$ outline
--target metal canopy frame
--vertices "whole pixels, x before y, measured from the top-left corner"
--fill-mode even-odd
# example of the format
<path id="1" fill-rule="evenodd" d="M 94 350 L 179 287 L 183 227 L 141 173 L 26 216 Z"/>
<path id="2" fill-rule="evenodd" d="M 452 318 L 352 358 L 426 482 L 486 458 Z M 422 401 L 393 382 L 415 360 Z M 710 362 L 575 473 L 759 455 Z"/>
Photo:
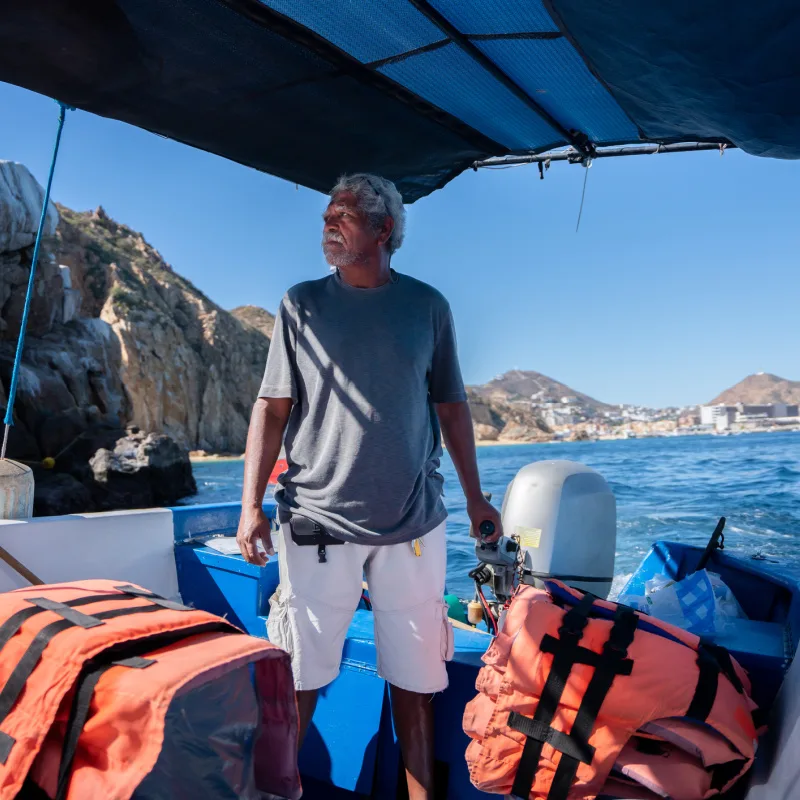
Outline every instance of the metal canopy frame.
<path id="1" fill-rule="evenodd" d="M 736 145 L 724 140 L 715 142 L 696 142 L 663 144 L 619 146 L 600 148 L 595 148 L 587 160 L 587 154 L 572 147 L 561 150 L 553 150 L 541 153 L 492 158 L 474 162 L 472 168 L 476 171 L 481 168 L 498 168 L 535 163 L 548 166 L 550 162 L 567 161 L 565 162 L 583 164 L 594 159 L 603 158 L 685 152 L 717 151 L 722 155 L 728 149 L 736 149 Z"/>

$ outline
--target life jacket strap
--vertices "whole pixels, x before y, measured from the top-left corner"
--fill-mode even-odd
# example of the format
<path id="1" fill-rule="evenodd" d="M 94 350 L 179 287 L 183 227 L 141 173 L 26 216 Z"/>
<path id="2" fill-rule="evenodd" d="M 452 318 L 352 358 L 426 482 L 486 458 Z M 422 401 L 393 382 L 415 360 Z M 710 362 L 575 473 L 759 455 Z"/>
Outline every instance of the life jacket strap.
<path id="1" fill-rule="evenodd" d="M 538 769 L 543 745 L 545 741 L 562 754 L 548 796 L 548 800 L 565 800 L 580 763 L 590 763 L 595 751 L 588 741 L 602 704 L 616 675 L 631 675 L 633 663 L 627 656 L 627 650 L 634 637 L 638 618 L 631 609 L 618 606 L 610 633 L 601 654 L 579 646 L 595 598 L 589 592 L 564 616 L 558 638 L 546 635 L 542 643 L 542 650 L 554 654 L 553 662 L 532 720 L 513 712 L 509 719 L 509 726 L 524 733 L 527 737 L 512 788 L 512 796 L 528 799 Z M 551 725 L 572 668 L 576 664 L 589 664 L 595 669 L 569 734 L 553 729 Z"/>
<path id="2" fill-rule="evenodd" d="M 13 614 L 0 625 L 0 652 L 11 639 L 18 633 L 22 626 L 29 618 L 48 610 L 37 603 L 28 608 L 21 609 Z M 60 604 L 70 608 L 76 608 L 81 606 L 99 602 L 116 602 L 129 600 L 135 596 L 147 596 L 138 594 L 136 595 L 127 592 L 122 594 L 111 594 L 107 593 L 83 596 Z M 153 602 L 158 598 L 157 594 L 147 597 Z"/>
<path id="3" fill-rule="evenodd" d="M 696 661 L 699 672 L 694 694 L 686 713 L 687 717 L 703 722 L 707 719 L 713 707 L 716 697 L 719 683 L 720 667 L 718 663 L 708 651 L 701 645 L 697 649 Z"/>
<path id="4" fill-rule="evenodd" d="M 58 602 L 46 597 L 37 597 L 33 598 L 26 598 L 28 602 L 44 610 L 51 611 L 71 622 L 72 624 L 86 629 L 104 624 L 102 620 L 97 619 L 96 617 L 84 614 L 64 603 Z"/>
<path id="5" fill-rule="evenodd" d="M 147 599 L 153 603 L 167 609 L 181 611 L 188 611 L 193 609 L 176 601 L 169 600 L 156 594 L 132 585 L 122 585 L 113 587 L 117 590 L 129 596 L 139 597 Z"/>
<path id="6" fill-rule="evenodd" d="M 721 670 L 731 683 L 739 694 L 744 694 L 744 687 L 739 677 L 734 668 L 732 659 L 729 652 L 725 647 L 715 644 L 704 638 L 701 638 L 701 646 L 711 654 L 719 666 Z"/>
<path id="7" fill-rule="evenodd" d="M 547 743 L 560 752 L 574 758 L 583 763 L 590 764 L 594 756 L 595 748 L 589 745 L 581 749 L 578 743 L 568 735 L 550 726 L 542 724 L 513 710 L 509 715 L 507 726 L 513 729 L 523 733 L 528 737 L 542 743 Z"/>
<path id="8" fill-rule="evenodd" d="M 552 664 L 532 719 L 523 717 L 534 723 L 537 732 L 550 727 L 554 718 L 571 670 L 579 655 L 579 644 L 588 621 L 589 615 L 595 596 L 586 592 L 577 604 L 564 614 L 557 641 L 559 645 L 555 651 Z M 526 734 L 526 738 L 512 789 L 512 795 L 528 800 L 539 764 L 545 737 L 541 736 L 537 738 Z M 521 722 L 518 714 L 517 723 Z"/>
<path id="9" fill-rule="evenodd" d="M 576 650 L 574 663 L 583 664 L 595 667 L 600 666 L 603 661 L 603 654 L 599 654 L 587 648 L 577 647 Z M 543 638 L 540 649 L 543 652 L 555 654 L 561 645 L 561 640 L 546 634 Z M 630 675 L 633 667 L 633 661 L 629 659 L 623 659 L 619 665 L 618 674 L 625 675 Z"/>
<path id="10" fill-rule="evenodd" d="M 604 701 L 617 675 L 631 675 L 633 663 L 627 656 L 627 651 L 634 638 L 636 632 L 638 617 L 629 607 L 617 606 L 614 621 L 607 641 L 603 646 L 600 663 L 597 665 L 583 697 L 569 735 L 580 751 L 589 747 L 588 741 Z M 568 794 L 576 775 L 580 760 L 569 754 L 564 753 L 561 757 L 548 794 L 548 800 L 567 800 Z"/>

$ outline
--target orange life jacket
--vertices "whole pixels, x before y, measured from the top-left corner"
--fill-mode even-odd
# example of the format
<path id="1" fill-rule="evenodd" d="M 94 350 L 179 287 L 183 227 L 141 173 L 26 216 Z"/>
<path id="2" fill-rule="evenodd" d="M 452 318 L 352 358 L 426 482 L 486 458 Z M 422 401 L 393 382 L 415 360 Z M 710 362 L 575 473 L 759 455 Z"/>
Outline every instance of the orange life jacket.
<path id="1" fill-rule="evenodd" d="M 29 796 L 76 800 L 127 800 L 152 770 L 162 749 L 166 714 L 175 696 L 251 664 L 260 701 L 260 730 L 255 747 L 255 785 L 262 791 L 297 799 L 301 793 L 296 763 L 297 715 L 289 656 L 268 642 L 247 635 L 219 617 L 166 600 L 139 587 L 106 580 L 92 580 L 45 586 L 33 586 L 0 595 L 0 800 Z"/>
<path id="2" fill-rule="evenodd" d="M 637 782 L 640 790 L 679 800 L 699 800 L 724 790 L 751 766 L 757 741 L 749 681 L 743 669 L 721 648 L 707 649 L 694 634 L 554 582 L 547 583 L 548 592 L 524 585 L 512 599 L 502 629 L 486 652 L 476 687 L 480 693 L 465 708 L 464 730 L 472 739 L 466 755 L 473 785 L 484 791 L 547 800 L 596 797 L 608 780 Z"/>

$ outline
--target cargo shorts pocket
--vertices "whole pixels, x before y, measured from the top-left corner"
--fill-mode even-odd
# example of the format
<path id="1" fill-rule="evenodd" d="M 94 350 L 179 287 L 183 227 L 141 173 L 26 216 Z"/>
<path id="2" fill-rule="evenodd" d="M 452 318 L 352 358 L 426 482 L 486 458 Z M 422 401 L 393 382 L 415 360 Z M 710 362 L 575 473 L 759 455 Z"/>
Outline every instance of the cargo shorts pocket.
<path id="1" fill-rule="evenodd" d="M 281 593 L 281 589 L 279 586 L 269 600 L 270 610 L 267 622 L 267 635 L 270 642 L 291 655 L 294 647 L 291 622 L 289 616 L 289 598 Z"/>
<path id="2" fill-rule="evenodd" d="M 454 630 L 449 618 L 447 603 L 441 602 L 442 623 L 441 640 L 441 656 L 444 661 L 451 661 L 454 654 Z"/>

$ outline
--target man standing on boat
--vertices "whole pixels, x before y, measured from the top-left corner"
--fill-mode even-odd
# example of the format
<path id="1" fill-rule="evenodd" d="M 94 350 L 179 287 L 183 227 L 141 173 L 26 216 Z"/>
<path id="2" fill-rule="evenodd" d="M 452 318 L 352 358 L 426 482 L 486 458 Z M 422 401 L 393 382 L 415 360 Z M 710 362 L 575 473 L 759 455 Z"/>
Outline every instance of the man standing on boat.
<path id="1" fill-rule="evenodd" d="M 457 357 L 454 325 L 447 300 L 431 286 L 393 270 L 389 262 L 404 238 L 405 210 L 393 183 L 377 176 L 358 174 L 339 179 L 323 217 L 323 250 L 333 274 L 291 287 L 279 307 L 262 386 L 252 414 L 246 452 L 242 515 L 237 538 L 245 560 L 262 566 L 266 560 L 256 547 L 260 538 L 268 555 L 273 554 L 269 523 L 261 509 L 269 477 L 284 442 L 288 466 L 276 495 L 283 539 L 279 557 L 281 583 L 269 615 L 269 639 L 291 653 L 300 714 L 300 738 L 304 736 L 316 705 L 317 691 L 337 678 L 346 632 L 361 596 L 363 575 L 367 577 L 373 609 L 379 674 L 390 683 L 395 723 L 406 767 L 410 800 L 433 797 L 433 713 L 430 695 L 447 687 L 446 661 L 452 656 L 452 631 L 443 599 L 446 567 L 445 517 L 439 464 L 442 437 L 459 474 L 474 531 L 486 520 L 495 525 L 494 541 L 501 534 L 500 515 L 481 493 L 471 418 Z"/>

